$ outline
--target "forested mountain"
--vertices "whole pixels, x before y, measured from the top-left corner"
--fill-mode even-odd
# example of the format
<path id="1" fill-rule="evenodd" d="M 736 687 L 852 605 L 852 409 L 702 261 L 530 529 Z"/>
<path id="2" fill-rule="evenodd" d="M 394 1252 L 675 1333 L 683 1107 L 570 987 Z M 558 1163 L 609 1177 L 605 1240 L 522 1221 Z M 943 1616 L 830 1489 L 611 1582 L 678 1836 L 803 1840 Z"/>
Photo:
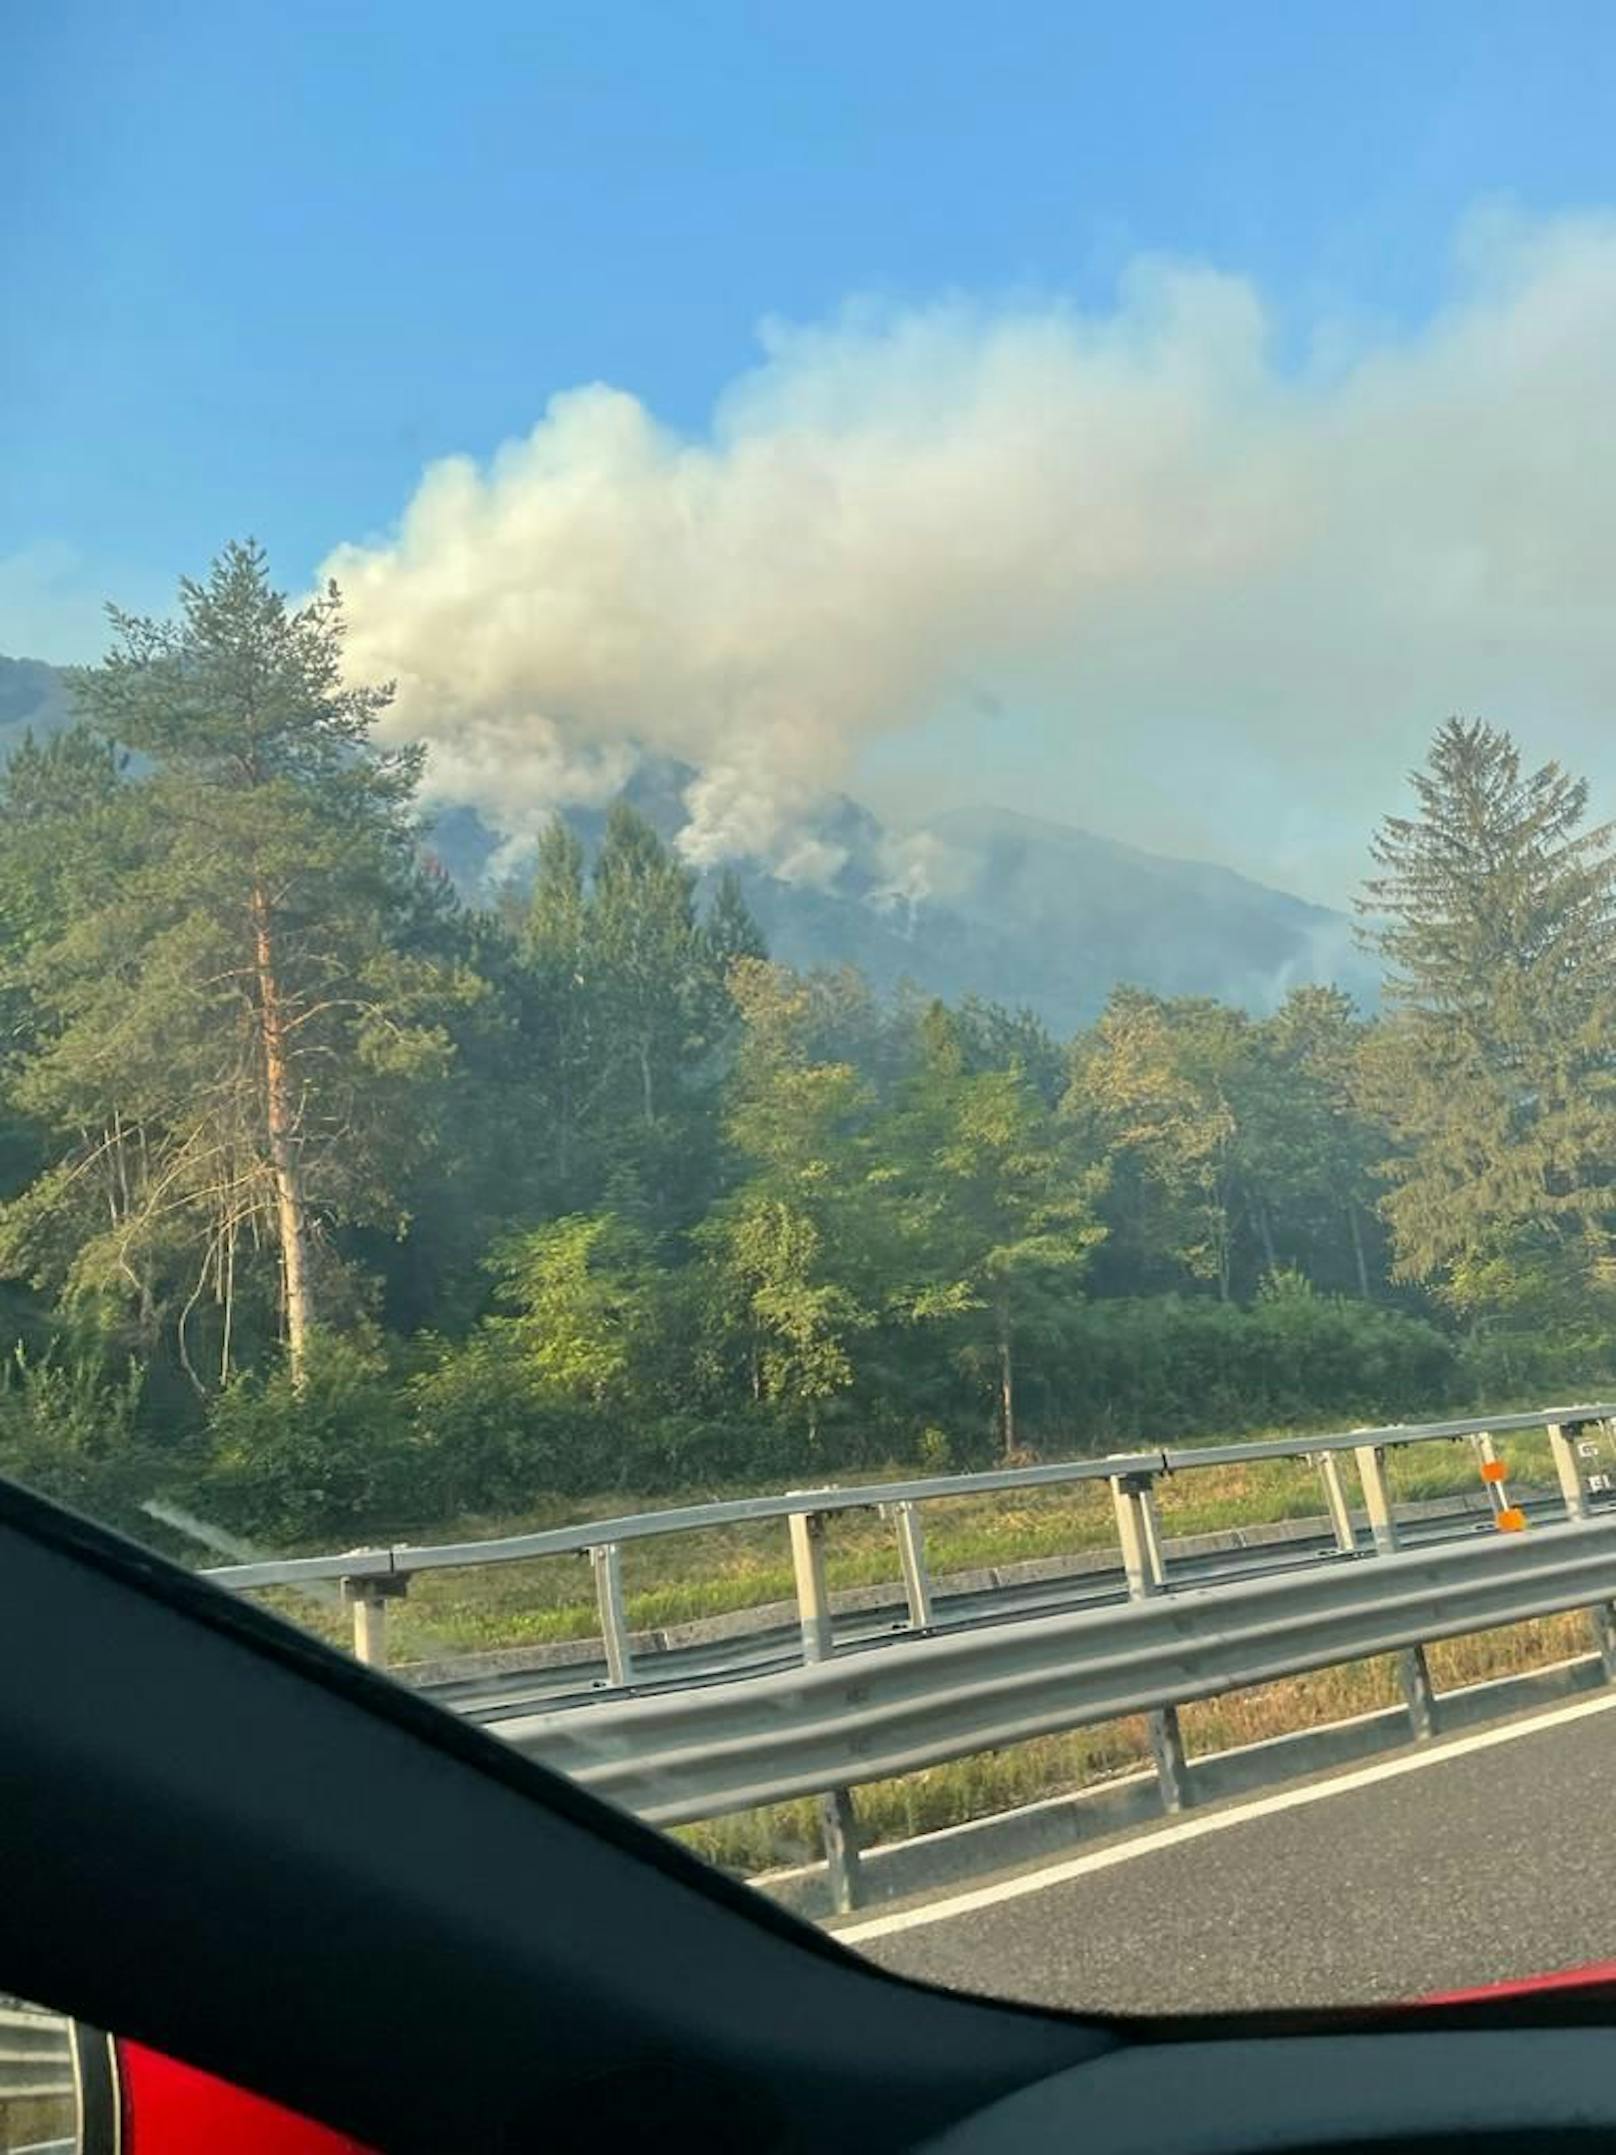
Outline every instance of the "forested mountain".
<path id="1" fill-rule="evenodd" d="M 1344 916 L 1217 866 L 1163 856 L 1058 823 L 987 805 L 945 812 L 898 835 L 845 795 L 825 805 L 809 834 L 842 863 L 821 882 L 785 881 L 754 861 L 736 864 L 743 892 L 775 955 L 795 967 L 853 964 L 884 994 L 905 984 L 952 1001 L 971 994 L 1030 1008 L 1059 1035 L 1093 1021 L 1116 985 L 1136 985 L 1164 995 L 1209 995 L 1258 1015 L 1274 1010 L 1294 986 L 1335 984 L 1368 1009 L 1378 1000 L 1378 976 Z M 472 810 L 456 809 L 439 816 L 431 843 L 464 895 L 486 903 L 500 842 Z M 671 843 L 687 819 L 681 797 L 694 772 L 675 763 L 653 761 L 636 772 L 622 796 Z M 568 818 L 591 852 L 604 825 L 604 811 L 573 810 Z M 519 892 L 532 874 L 519 859 L 508 872 Z"/>
<path id="2" fill-rule="evenodd" d="M 44 662 L 0 656 L 0 759 L 29 729 L 43 735 L 54 731 L 67 721 L 68 699 L 61 673 Z"/>
<path id="3" fill-rule="evenodd" d="M 952 1000 L 973 994 L 1028 1007 L 1059 1034 L 1093 1020 L 1118 984 L 1138 985 L 1158 993 L 1211 995 L 1260 1015 L 1277 1007 L 1293 986 L 1336 983 L 1369 1008 L 1379 992 L 1375 967 L 1357 947 L 1345 917 L 1216 866 L 1157 855 L 1065 825 L 990 806 L 945 812 L 897 837 L 868 810 L 843 796 L 825 806 L 810 832 L 820 845 L 846 857 L 823 882 L 784 881 L 754 861 L 736 865 L 744 895 L 778 957 L 797 967 L 855 964 L 883 994 L 905 985 Z M 472 810 L 458 809 L 439 817 L 432 844 L 463 893 L 486 898 L 499 842 Z M 623 795 L 670 842 L 686 821 L 681 795 L 694 772 L 667 762 L 644 765 Z M 599 841 L 603 811 L 572 811 L 569 818 L 589 849 Z M 520 890 L 530 873 L 518 861 L 510 875 Z"/>
<path id="4" fill-rule="evenodd" d="M 745 897 L 775 953 L 794 967 L 852 963 L 884 994 L 904 983 L 952 1001 L 972 994 L 1030 1008 L 1061 1035 L 1093 1020 L 1116 984 L 1132 984 L 1163 994 L 1210 995 L 1259 1015 L 1275 1008 L 1294 985 L 1338 983 L 1366 1007 L 1375 1001 L 1377 980 L 1343 916 L 1219 867 L 1157 855 L 1064 825 L 989 806 L 946 812 L 897 836 L 866 808 L 841 796 L 823 806 L 811 835 L 843 861 L 823 882 L 784 881 L 756 862 L 736 864 Z M 533 873 L 470 808 L 450 808 L 437 814 L 430 845 L 465 897 L 476 905 L 494 899 L 493 869 L 522 891 Z M 0 753 L 28 727 L 50 732 L 66 720 L 68 705 L 60 674 L 38 661 L 0 659 Z M 650 760 L 631 778 L 623 796 L 669 842 L 687 820 L 682 795 L 694 772 L 674 761 Z M 604 828 L 605 810 L 575 809 L 568 818 L 591 854 Z"/>

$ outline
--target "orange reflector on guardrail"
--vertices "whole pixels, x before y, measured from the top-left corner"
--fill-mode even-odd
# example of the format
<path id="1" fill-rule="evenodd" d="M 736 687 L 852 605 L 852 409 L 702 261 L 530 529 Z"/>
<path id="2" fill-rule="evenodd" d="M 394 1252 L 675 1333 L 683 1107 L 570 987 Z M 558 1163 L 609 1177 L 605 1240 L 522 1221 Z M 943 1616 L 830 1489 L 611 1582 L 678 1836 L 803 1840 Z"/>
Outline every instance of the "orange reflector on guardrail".
<path id="1" fill-rule="evenodd" d="M 1478 1463 L 1480 1477 L 1489 1497 L 1495 1528 L 1508 1532 L 1523 1531 L 1528 1524 L 1523 1510 L 1512 1504 L 1506 1484 L 1508 1468 L 1505 1461 L 1495 1456 L 1490 1436 L 1484 1433 L 1473 1439 L 1479 1454 Z"/>

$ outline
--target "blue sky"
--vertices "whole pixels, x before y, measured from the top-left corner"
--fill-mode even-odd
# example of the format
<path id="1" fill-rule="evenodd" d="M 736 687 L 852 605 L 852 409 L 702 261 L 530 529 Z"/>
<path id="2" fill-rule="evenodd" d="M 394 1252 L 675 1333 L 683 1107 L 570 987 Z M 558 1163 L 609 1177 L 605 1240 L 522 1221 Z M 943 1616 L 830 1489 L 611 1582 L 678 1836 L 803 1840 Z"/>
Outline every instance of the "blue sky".
<path id="1" fill-rule="evenodd" d="M 1479 204 L 1505 199 L 1531 220 L 1616 204 L 1616 11 L 1594 4 L 1105 6 L 762 5 L 351 7 L 294 0 L 271 10 L 64 0 L 20 13 L 8 28 L 8 129 L 0 141 L 7 219 L 0 364 L 0 649 L 75 658 L 94 646 L 93 604 L 104 594 L 152 606 L 231 534 L 252 529 L 295 587 L 337 546 L 392 529 L 429 461 L 461 451 L 479 460 L 533 427 L 556 392 L 596 381 L 626 389 L 666 426 L 699 437 L 725 387 L 756 361 L 759 321 L 825 324 L 855 295 L 900 313 L 957 294 L 979 308 L 1111 308 L 1128 263 L 1145 254 L 1209 264 L 1262 296 L 1273 367 L 1283 374 L 1328 319 L 1358 344 L 1407 340 L 1452 290 L 1454 237 Z M 1012 791 L 1040 790 L 1039 728 L 1030 722 L 1004 754 Z M 942 711 L 917 718 L 919 740 L 953 741 Z"/>

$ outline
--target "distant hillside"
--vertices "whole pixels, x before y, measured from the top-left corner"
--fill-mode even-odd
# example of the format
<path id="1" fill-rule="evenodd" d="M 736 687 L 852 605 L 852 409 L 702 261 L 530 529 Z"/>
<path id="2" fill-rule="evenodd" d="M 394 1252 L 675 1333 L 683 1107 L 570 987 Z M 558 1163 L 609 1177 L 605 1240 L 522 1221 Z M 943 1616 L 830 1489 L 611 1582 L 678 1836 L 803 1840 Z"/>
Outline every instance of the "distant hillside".
<path id="1" fill-rule="evenodd" d="M 842 867 L 823 885 L 783 881 L 755 862 L 736 863 L 746 895 L 776 956 L 799 967 L 854 963 L 883 991 L 905 982 L 952 999 L 968 994 L 1035 1009 L 1057 1033 L 1068 1033 L 1094 1018 L 1113 986 L 1124 981 L 1170 995 L 1212 995 L 1258 1013 L 1271 1009 L 1293 985 L 1333 981 L 1372 1006 L 1378 983 L 1344 916 L 1219 867 L 1162 856 L 1059 824 L 988 806 L 945 813 L 899 839 L 861 806 L 844 798 L 828 804 L 813 834 L 846 853 Z M 432 842 L 447 869 L 467 892 L 487 891 L 489 875 L 508 864 L 475 812 L 461 807 L 438 818 Z M 670 840 L 686 820 L 680 796 L 691 772 L 662 763 L 637 772 L 624 794 Z M 598 840 L 604 813 L 578 810 L 570 818 L 588 847 Z M 917 860 L 933 876 L 936 895 L 919 895 Z M 511 863 L 510 880 L 522 883 L 530 871 Z M 894 862 L 910 863 L 907 885 Z"/>
<path id="2" fill-rule="evenodd" d="M 1163 993 L 1210 995 L 1260 1013 L 1274 1006 L 1293 985 L 1335 981 L 1371 1005 L 1378 985 L 1343 916 L 1219 867 L 1154 854 L 1071 827 L 988 805 L 951 811 L 906 834 L 893 833 L 860 804 L 842 796 L 825 803 L 812 832 L 842 863 L 823 883 L 783 881 L 757 862 L 736 863 L 747 897 L 777 957 L 799 967 L 853 963 L 885 992 L 904 982 L 954 1000 L 967 994 L 1033 1009 L 1060 1035 L 1093 1019 L 1113 986 L 1124 981 Z M 532 870 L 470 808 L 455 807 L 438 814 L 428 843 L 468 898 L 486 903 L 497 880 L 524 881 Z M 65 722 L 69 710 L 60 675 L 40 662 L 0 658 L 0 754 L 29 727 L 46 732 Z M 682 795 L 694 773 L 675 762 L 650 761 L 635 774 L 624 794 L 671 841 L 686 820 Z M 587 847 L 598 843 L 605 811 L 577 809 L 570 818 Z"/>
<path id="3" fill-rule="evenodd" d="M 1336 981 L 1367 1004 L 1379 993 L 1376 972 L 1356 947 L 1347 917 L 1217 866 L 1159 855 L 1067 826 L 987 806 L 944 813 L 927 827 L 952 853 L 971 863 L 971 880 L 947 905 L 992 952 L 989 971 L 969 983 L 981 993 L 994 993 L 989 981 L 1015 978 L 1014 1000 L 1026 1000 L 1055 1023 L 1075 1024 L 1092 1015 L 1118 980 L 1174 995 L 1209 994 L 1258 1012 L 1273 1007 L 1294 985 Z M 916 940 L 935 941 L 940 923 L 916 919 Z"/>
<path id="4" fill-rule="evenodd" d="M 70 707 L 60 671 L 41 661 L 0 657 L 0 755 L 29 729 L 41 734 L 54 731 L 67 722 Z"/>

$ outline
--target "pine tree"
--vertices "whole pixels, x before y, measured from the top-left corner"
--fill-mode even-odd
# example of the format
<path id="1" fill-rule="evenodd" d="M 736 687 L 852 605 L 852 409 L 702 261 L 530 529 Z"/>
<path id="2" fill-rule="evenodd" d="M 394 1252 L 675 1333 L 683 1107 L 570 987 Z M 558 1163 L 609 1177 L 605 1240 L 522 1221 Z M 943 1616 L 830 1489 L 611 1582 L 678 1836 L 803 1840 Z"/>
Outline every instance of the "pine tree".
<path id="1" fill-rule="evenodd" d="M 590 1116 L 605 1078 L 599 1066 L 600 980 L 592 973 L 591 921 L 583 847 L 571 827 L 557 814 L 541 836 L 523 948 L 537 988 L 530 1080 L 541 1094 L 554 1166 L 554 1193 L 563 1210 L 595 1194 L 590 1187 Z"/>
<path id="2" fill-rule="evenodd" d="M 768 953 L 765 938 L 746 901 L 738 875 L 732 870 L 725 870 L 720 877 L 705 920 L 704 933 L 706 946 L 720 981 L 726 976 L 731 965 L 741 959 L 766 960 Z"/>
<path id="3" fill-rule="evenodd" d="M 714 1187 L 721 1046 L 735 1019 L 696 913 L 696 876 L 631 805 L 620 801 L 612 806 L 590 881 L 587 945 L 598 1086 L 593 1110 L 605 1180 L 600 1199 L 657 1232 L 685 1228 L 698 1217 Z"/>
<path id="4" fill-rule="evenodd" d="M 1552 762 L 1526 775 L 1511 737 L 1483 723 L 1451 719 L 1435 736 L 1427 767 L 1413 776 L 1417 814 L 1385 820 L 1373 846 L 1381 873 L 1367 884 L 1368 939 L 1386 960 L 1392 1016 L 1368 1060 L 1369 1093 L 1399 1144 L 1384 1205 L 1401 1277 L 1439 1283 L 1456 1306 L 1478 1310 L 1525 1302 L 1572 1304 L 1608 1279 L 1616 1214 L 1616 866 L 1612 826 L 1585 827 L 1588 787 Z"/>
<path id="5" fill-rule="evenodd" d="M 1278 1010 L 1254 1028 L 1252 1065 L 1238 1104 L 1238 1158 L 1241 1183 L 1267 1274 L 1282 1264 L 1298 1264 L 1317 1288 L 1348 1287 L 1367 1300 L 1383 1264 L 1374 1169 L 1386 1152 L 1385 1130 L 1363 1108 L 1359 1073 L 1370 1030 L 1342 990 L 1308 985 L 1292 990 Z"/>
<path id="6" fill-rule="evenodd" d="M 727 981 L 733 965 L 762 955 L 762 939 L 733 875 L 722 878 L 705 922 L 696 908 L 697 878 L 631 804 L 614 802 L 592 870 L 576 833 L 558 816 L 542 837 L 522 941 L 537 1000 L 530 1083 L 542 1098 L 553 1160 L 552 1197 L 561 1212 L 620 1209 L 654 1231 L 690 1225 L 714 1187 L 718 1087 L 738 1023 Z"/>
<path id="7" fill-rule="evenodd" d="M 372 733 L 391 691 L 343 683 L 340 604 L 334 589 L 295 611 L 271 586 L 261 550 L 233 544 L 201 583 L 184 581 L 173 623 L 111 613 L 117 642 L 106 660 L 71 677 L 80 713 L 97 735 L 138 758 L 113 797 L 92 804 L 97 821 L 54 933 L 34 942 L 24 968 L 42 1031 L 18 1084 L 19 1099 L 64 1141 L 54 1165 L 9 1208 L 6 1239 L 13 1254 L 48 1270 L 53 1235 L 78 1242 L 60 1276 L 68 1288 L 133 1291 L 147 1332 L 165 1295 L 177 1305 L 176 1343 L 189 1368 L 186 1322 L 209 1290 L 223 1313 L 219 1368 L 230 1367 L 239 1271 L 265 1243 L 277 1256 L 279 1314 L 296 1383 L 319 1312 L 317 1243 L 334 1220 L 388 1217 L 418 1081 L 441 1068 L 448 1046 L 431 1008 L 447 987 L 432 959 L 407 948 L 420 901 L 411 811 L 419 755 L 376 748 Z M 102 1228 L 91 1230 L 85 1199 L 105 1199 Z"/>
<path id="8" fill-rule="evenodd" d="M 594 870 L 591 913 L 591 945 L 602 988 L 602 1019 L 615 1071 L 622 1077 L 620 1109 L 649 1129 L 673 1109 L 682 1069 L 702 1047 L 704 970 L 695 907 L 696 874 L 670 853 L 651 825 L 632 806 L 614 802 Z"/>

